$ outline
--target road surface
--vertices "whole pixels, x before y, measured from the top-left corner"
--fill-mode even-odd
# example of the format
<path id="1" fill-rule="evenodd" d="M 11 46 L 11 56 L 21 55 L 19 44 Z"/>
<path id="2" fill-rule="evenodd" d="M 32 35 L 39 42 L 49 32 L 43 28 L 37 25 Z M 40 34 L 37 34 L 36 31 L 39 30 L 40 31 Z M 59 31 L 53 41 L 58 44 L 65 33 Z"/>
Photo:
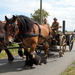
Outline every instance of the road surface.
<path id="1" fill-rule="evenodd" d="M 0 75 L 59 75 L 63 72 L 64 72 L 66 68 L 70 66 L 72 63 L 73 62 L 75 61 L 75 48 L 74 46 L 72 52 L 69 52 L 68 47 L 66 52 L 63 58 L 62 56 L 61 59 L 58 55 L 58 52 L 53 52 L 49 54 L 51 55 L 49 59 L 48 57 L 48 63 L 45 65 L 40 66 L 42 65 L 35 66 L 35 64 L 32 69 L 26 70 L 24 67 L 24 62 L 26 61 L 22 60 L 22 58 L 18 56 L 15 56 L 15 58 L 13 62 L 12 63 L 8 63 L 7 58 L 5 59 L 0 59 Z"/>

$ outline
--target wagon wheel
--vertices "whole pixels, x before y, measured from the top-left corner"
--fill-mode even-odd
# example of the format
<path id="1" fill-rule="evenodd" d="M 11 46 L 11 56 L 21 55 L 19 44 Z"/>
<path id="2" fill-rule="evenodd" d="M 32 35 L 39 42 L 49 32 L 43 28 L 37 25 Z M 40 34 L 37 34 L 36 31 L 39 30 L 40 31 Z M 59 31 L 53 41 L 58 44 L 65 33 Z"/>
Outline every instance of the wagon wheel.
<path id="1" fill-rule="evenodd" d="M 42 53 L 41 52 L 41 46 L 37 46 L 35 52 L 38 54 Z"/>
<path id="2" fill-rule="evenodd" d="M 73 35 L 70 36 L 69 45 L 69 51 L 71 51 L 72 50 L 74 41 L 73 40 Z"/>
<path id="3" fill-rule="evenodd" d="M 65 35 L 61 35 L 60 38 L 60 48 L 59 55 L 60 57 L 64 56 L 64 54 L 66 50 L 66 36 Z"/>

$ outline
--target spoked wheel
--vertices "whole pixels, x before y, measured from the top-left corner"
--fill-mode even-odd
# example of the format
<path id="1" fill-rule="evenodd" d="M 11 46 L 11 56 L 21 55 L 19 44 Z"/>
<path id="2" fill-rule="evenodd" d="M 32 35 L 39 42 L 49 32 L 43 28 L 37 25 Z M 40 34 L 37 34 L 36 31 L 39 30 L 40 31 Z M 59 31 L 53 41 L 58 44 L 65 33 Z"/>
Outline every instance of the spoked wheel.
<path id="1" fill-rule="evenodd" d="M 70 35 L 69 46 L 69 51 L 71 51 L 72 50 L 74 41 L 73 40 L 73 35 Z"/>
<path id="2" fill-rule="evenodd" d="M 64 56 L 64 54 L 66 50 L 66 36 L 65 35 L 61 35 L 60 38 L 60 48 L 59 55 L 60 57 Z"/>

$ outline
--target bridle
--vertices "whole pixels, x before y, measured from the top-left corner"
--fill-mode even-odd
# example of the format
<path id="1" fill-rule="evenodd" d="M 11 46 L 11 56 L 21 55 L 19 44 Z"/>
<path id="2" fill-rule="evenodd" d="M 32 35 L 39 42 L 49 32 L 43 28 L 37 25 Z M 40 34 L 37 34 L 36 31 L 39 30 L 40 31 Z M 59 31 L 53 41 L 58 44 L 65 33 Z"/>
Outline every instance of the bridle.
<path id="1" fill-rule="evenodd" d="M 14 25 L 13 29 L 14 33 L 14 34 L 7 32 L 6 33 L 6 28 L 5 27 L 5 32 L 4 41 L 6 37 L 6 34 L 7 34 L 13 37 L 13 40 L 16 40 L 14 39 L 18 37 L 15 37 L 15 33 L 17 29 L 18 31 L 17 25 L 18 24 L 14 22 L 9 25 Z M 26 39 L 24 41 L 17 43 L 18 42 L 13 42 L 11 43 L 22 44 L 29 38 L 29 34 Z"/>
<path id="2" fill-rule="evenodd" d="M 7 34 L 13 37 L 14 41 L 15 39 L 15 33 L 18 29 L 17 23 L 13 22 L 12 23 L 8 23 L 9 26 L 14 25 L 13 29 L 14 33 L 14 34 L 7 32 L 6 28 L 6 24 L 4 28 L 5 30 L 5 36 L 6 38 L 6 34 Z"/>
<path id="3" fill-rule="evenodd" d="M 4 32 L 7 34 L 12 36 L 13 38 L 14 36 L 15 35 L 8 32 Z"/>

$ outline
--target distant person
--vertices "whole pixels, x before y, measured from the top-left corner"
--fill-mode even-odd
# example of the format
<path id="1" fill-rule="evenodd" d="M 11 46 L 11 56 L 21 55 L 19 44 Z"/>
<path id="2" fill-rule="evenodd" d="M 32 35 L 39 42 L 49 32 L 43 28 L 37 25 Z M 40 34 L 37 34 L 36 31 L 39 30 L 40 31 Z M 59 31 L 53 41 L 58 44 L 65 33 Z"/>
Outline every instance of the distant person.
<path id="1" fill-rule="evenodd" d="M 53 35 L 57 35 L 58 33 L 58 29 L 62 27 L 60 25 L 59 27 L 59 22 L 57 22 L 57 18 L 52 19 L 55 21 L 53 22 L 51 27 L 53 31 Z"/>
<path id="2" fill-rule="evenodd" d="M 50 26 L 49 23 L 48 23 L 46 18 L 45 17 L 43 24 L 48 25 L 46 26 Z"/>

